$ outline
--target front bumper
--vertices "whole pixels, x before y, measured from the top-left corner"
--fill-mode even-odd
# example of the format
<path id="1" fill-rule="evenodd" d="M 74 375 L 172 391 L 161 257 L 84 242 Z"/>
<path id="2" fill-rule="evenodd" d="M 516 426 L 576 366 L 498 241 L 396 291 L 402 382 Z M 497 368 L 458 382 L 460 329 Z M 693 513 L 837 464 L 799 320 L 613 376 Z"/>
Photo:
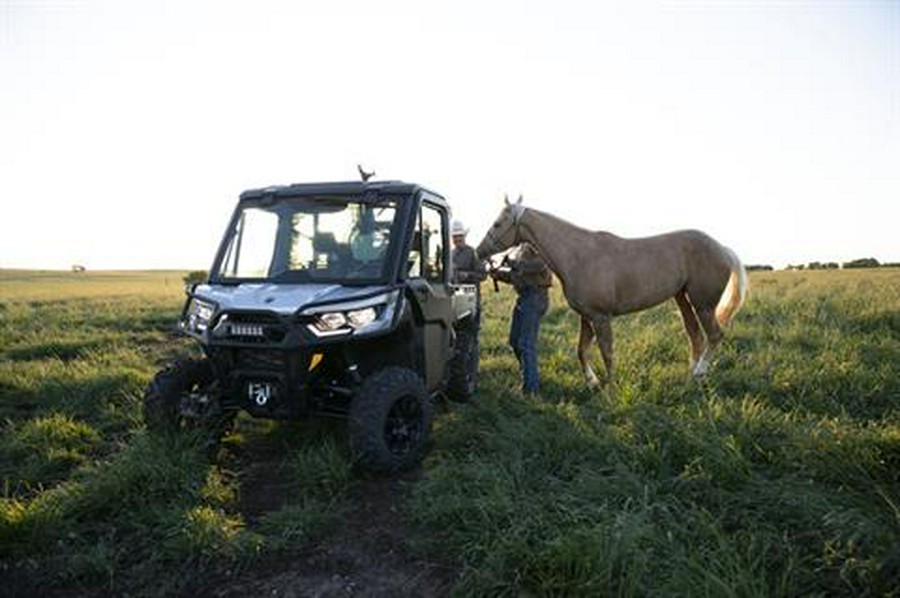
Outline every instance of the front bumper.
<path id="1" fill-rule="evenodd" d="M 206 347 L 206 351 L 213 364 L 219 384 L 222 407 L 226 410 L 244 410 L 256 417 L 276 419 L 298 419 L 314 413 L 339 414 L 346 412 L 348 398 L 352 396 L 353 368 L 340 348 L 311 348 L 287 351 L 273 349 L 224 347 Z"/>

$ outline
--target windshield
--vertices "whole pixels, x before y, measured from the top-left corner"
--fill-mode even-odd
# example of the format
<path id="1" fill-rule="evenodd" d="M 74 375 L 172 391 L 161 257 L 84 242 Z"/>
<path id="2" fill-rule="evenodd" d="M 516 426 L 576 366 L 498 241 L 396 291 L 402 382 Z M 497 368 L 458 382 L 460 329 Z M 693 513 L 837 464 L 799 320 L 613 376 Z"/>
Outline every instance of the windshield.
<path id="1" fill-rule="evenodd" d="M 376 279 L 384 276 L 397 202 L 387 197 L 375 202 L 343 197 L 317 197 L 282 200 L 270 205 L 247 206 L 241 209 L 226 241 L 226 249 L 217 269 L 218 279 L 278 279 L 304 281 L 344 281 Z"/>

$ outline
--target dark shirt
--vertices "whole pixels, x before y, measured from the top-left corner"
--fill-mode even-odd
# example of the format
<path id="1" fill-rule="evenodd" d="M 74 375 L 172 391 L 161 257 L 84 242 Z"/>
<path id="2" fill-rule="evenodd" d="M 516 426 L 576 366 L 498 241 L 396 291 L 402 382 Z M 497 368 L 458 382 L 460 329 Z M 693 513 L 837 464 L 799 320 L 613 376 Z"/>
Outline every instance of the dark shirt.
<path id="1" fill-rule="evenodd" d="M 477 257 L 474 249 L 466 244 L 452 249 L 453 278 L 453 282 L 465 284 L 477 284 L 486 278 L 486 273 L 483 264 Z"/>
<path id="2" fill-rule="evenodd" d="M 552 275 L 546 264 L 534 248 L 525 244 L 514 259 L 509 259 L 509 271 L 500 270 L 495 273 L 495 277 L 500 281 L 512 284 L 518 292 L 531 288 L 547 288 L 552 286 Z"/>

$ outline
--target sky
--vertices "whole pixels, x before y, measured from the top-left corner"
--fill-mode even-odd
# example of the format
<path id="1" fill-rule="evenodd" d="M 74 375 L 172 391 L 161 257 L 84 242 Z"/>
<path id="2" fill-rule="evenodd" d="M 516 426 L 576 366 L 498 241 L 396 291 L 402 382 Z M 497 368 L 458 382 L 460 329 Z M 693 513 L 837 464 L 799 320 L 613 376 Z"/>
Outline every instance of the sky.
<path id="1" fill-rule="evenodd" d="M 356 163 L 376 171 L 376 178 L 420 183 L 446 196 L 476 245 L 501 208 L 504 193 L 588 228 L 636 238 L 683 228 L 700 228 L 735 250 L 746 264 L 786 264 L 871 257 L 900 263 L 900 0 L 549 1 L 389 0 L 269 1 L 0 0 L 0 267 L 64 269 L 79 263 L 90 269 L 208 268 L 240 191 L 274 184 L 357 179 Z"/>

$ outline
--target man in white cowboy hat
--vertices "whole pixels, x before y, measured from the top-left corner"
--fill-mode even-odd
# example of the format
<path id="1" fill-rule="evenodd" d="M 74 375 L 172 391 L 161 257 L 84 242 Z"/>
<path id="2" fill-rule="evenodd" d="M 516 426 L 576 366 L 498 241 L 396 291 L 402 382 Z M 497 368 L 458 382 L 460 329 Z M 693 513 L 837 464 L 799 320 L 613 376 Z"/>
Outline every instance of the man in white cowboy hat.
<path id="1" fill-rule="evenodd" d="M 480 282 L 486 278 L 486 272 L 483 264 L 478 258 L 473 248 L 465 243 L 468 230 L 462 221 L 454 219 L 451 224 L 451 235 L 453 247 L 452 251 L 453 283 L 474 284 L 478 289 L 477 297 L 478 301 L 478 315 L 476 320 L 480 326 Z"/>

